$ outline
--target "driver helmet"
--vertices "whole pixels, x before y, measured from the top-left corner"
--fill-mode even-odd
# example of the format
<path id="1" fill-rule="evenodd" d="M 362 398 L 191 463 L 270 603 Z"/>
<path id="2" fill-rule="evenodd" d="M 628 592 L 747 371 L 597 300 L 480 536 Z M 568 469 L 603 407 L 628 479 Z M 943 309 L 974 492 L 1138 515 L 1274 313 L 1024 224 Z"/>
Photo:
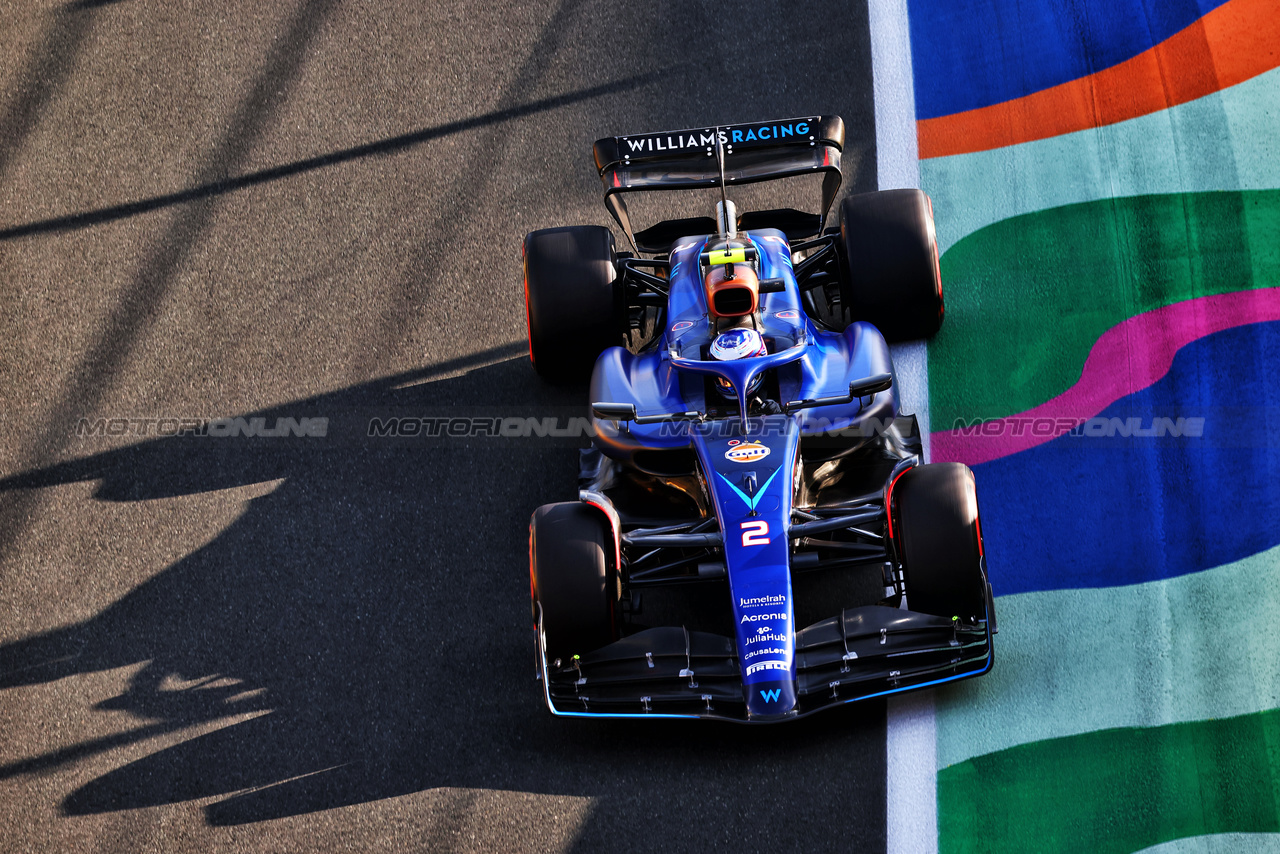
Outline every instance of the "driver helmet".
<path id="1" fill-rule="evenodd" d="M 766 355 L 767 351 L 762 337 L 756 330 L 749 328 L 733 328 L 719 334 L 712 343 L 710 353 L 713 359 L 720 361 L 729 361 Z M 736 396 L 732 384 L 723 378 L 716 376 L 715 381 L 718 392 L 725 398 L 732 399 Z M 748 396 L 755 393 L 762 381 L 764 374 L 757 374 L 751 381 L 746 392 Z"/>

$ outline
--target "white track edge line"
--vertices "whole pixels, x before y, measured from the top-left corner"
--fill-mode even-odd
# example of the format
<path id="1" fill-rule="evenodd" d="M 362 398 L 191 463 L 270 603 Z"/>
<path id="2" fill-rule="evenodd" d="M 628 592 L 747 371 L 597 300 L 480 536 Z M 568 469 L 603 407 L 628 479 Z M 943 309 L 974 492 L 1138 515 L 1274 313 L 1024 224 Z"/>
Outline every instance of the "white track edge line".
<path id="1" fill-rule="evenodd" d="M 886 742 L 886 854 L 935 854 L 938 850 L 936 788 L 936 731 L 932 691 L 926 691 L 889 699 L 887 703 Z M 919 169 L 907 0 L 868 0 L 876 135 L 877 180 L 879 189 L 919 187 Z M 904 412 L 916 412 L 925 445 L 925 460 L 929 460 L 929 433 L 927 351 L 924 341 L 891 347 Z"/>

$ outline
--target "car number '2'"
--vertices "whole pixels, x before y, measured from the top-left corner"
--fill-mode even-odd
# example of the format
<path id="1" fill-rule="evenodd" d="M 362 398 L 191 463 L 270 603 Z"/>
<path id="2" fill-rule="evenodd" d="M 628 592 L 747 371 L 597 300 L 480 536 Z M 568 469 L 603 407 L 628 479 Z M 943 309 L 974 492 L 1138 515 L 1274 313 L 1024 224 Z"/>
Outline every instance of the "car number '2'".
<path id="1" fill-rule="evenodd" d="M 761 520 L 759 521 L 749 521 L 741 523 L 742 535 L 742 543 L 743 547 L 762 545 L 768 545 L 770 541 L 768 522 Z"/>

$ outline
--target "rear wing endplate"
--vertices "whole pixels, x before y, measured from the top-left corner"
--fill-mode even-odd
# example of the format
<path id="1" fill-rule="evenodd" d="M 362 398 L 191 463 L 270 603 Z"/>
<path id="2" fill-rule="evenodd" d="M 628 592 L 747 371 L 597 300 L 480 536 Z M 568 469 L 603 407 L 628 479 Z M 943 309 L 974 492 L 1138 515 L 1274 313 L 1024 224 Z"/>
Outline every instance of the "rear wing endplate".
<path id="1" fill-rule="evenodd" d="M 593 146 L 596 165 L 605 188 L 605 201 L 607 208 L 634 243 L 634 237 L 623 193 L 638 191 L 716 188 L 721 183 L 715 151 L 717 139 L 724 145 L 726 185 L 739 185 L 810 174 L 823 173 L 822 208 L 817 217 L 823 224 L 842 182 L 840 158 L 844 143 L 844 122 L 839 116 L 823 115 L 737 125 L 716 126 L 600 139 Z"/>

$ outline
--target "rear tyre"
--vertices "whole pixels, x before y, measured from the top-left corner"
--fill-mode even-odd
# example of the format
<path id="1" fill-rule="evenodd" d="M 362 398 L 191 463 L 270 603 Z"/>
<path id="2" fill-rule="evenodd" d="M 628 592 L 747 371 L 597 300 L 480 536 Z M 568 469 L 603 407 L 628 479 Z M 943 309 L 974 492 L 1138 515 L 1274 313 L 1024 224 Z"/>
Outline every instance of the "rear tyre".
<path id="1" fill-rule="evenodd" d="M 847 196 L 841 205 L 842 297 L 854 320 L 866 320 L 877 326 L 889 343 L 933 337 L 942 323 L 944 308 L 931 203 L 926 193 L 916 189 L 897 189 Z"/>
<path id="2" fill-rule="evenodd" d="M 904 569 L 907 603 L 909 610 L 950 618 L 957 616 L 971 623 L 985 616 L 987 586 L 983 571 L 979 521 L 973 472 L 962 463 L 940 463 L 918 466 L 909 470 L 898 479 L 892 493 L 895 541 Z"/>
<path id="3" fill-rule="evenodd" d="M 627 316 L 616 271 L 614 240 L 609 229 L 598 226 L 573 226 L 534 231 L 526 236 L 524 244 L 524 273 L 530 357 L 537 372 L 549 382 L 560 384 L 587 379 L 599 354 L 608 347 L 623 344 Z"/>
<path id="4" fill-rule="evenodd" d="M 604 646 L 618 638 L 616 614 L 620 590 L 614 559 L 614 542 L 598 511 L 579 501 L 543 505 L 533 514 L 530 531 L 530 574 L 535 623 L 541 606 L 547 661 L 566 660 Z"/>

